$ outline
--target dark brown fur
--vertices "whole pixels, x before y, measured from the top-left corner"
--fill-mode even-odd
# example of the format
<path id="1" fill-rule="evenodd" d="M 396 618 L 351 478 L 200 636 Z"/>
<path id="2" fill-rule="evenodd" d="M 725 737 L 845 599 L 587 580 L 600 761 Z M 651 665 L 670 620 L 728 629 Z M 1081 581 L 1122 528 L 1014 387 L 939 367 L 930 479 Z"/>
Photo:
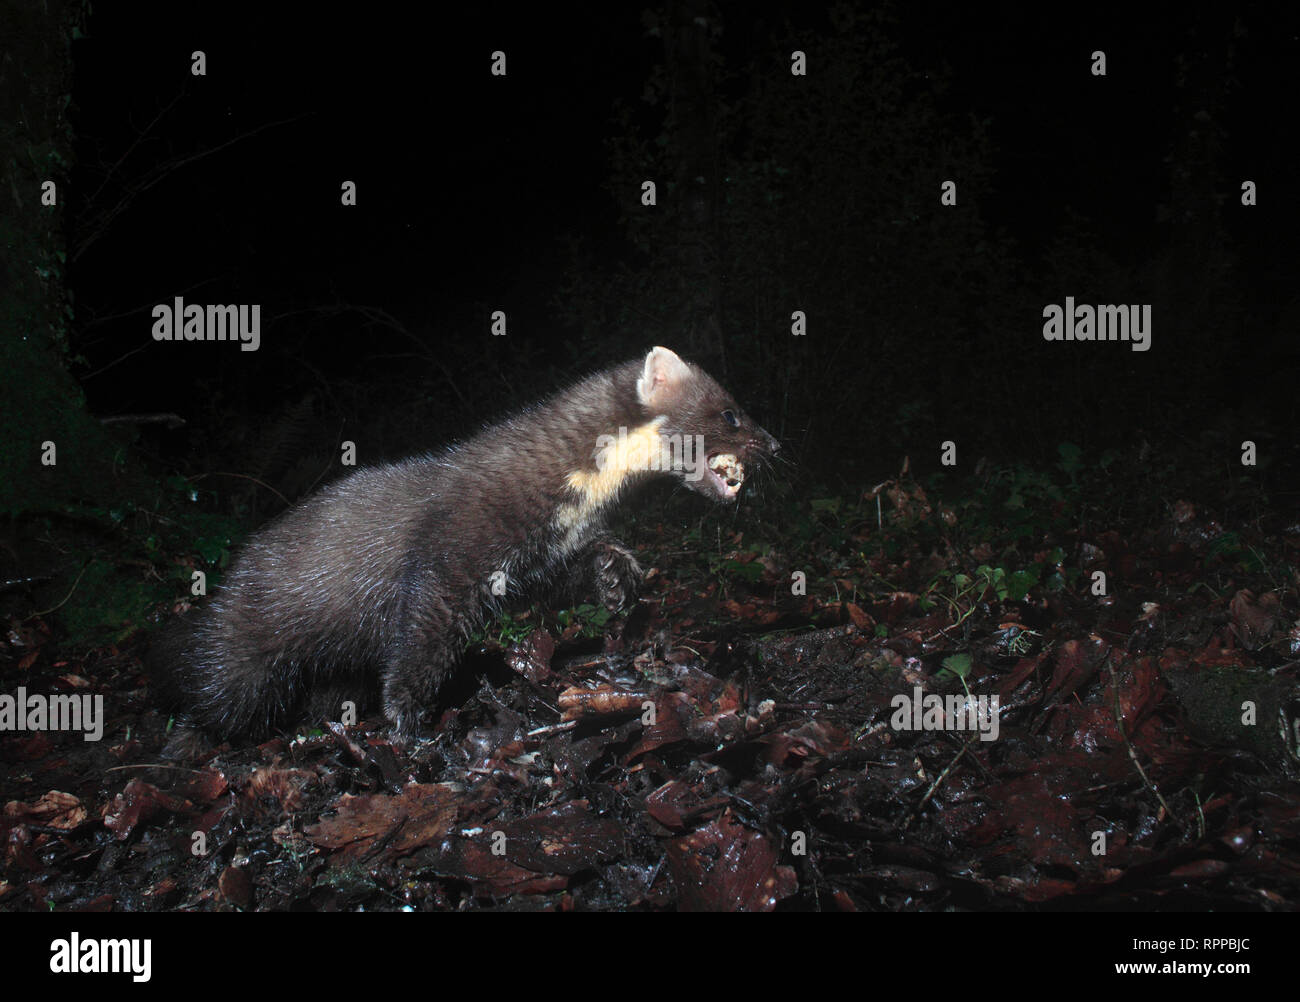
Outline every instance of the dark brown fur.
<path id="1" fill-rule="evenodd" d="M 416 734 L 421 711 L 430 704 L 462 653 L 466 638 L 506 597 L 578 569 L 607 605 L 618 606 L 633 599 L 642 574 L 632 554 L 604 531 L 605 515 L 626 488 L 656 473 L 637 469 L 621 471 L 605 452 L 605 473 L 597 469 L 596 437 L 622 428 L 704 436 L 707 456 L 730 453 L 745 461 L 762 459 L 777 446 L 709 376 L 661 348 L 644 358 L 597 374 L 437 455 L 356 471 L 300 503 L 257 532 L 246 544 L 222 586 L 185 637 L 174 633 L 157 646 L 164 687 L 178 694 L 191 722 L 220 737 L 261 736 L 289 721 L 312 692 L 361 700 L 361 680 L 378 674 L 386 716 L 401 736 Z M 715 477 L 689 485 L 718 501 L 735 498 Z"/>

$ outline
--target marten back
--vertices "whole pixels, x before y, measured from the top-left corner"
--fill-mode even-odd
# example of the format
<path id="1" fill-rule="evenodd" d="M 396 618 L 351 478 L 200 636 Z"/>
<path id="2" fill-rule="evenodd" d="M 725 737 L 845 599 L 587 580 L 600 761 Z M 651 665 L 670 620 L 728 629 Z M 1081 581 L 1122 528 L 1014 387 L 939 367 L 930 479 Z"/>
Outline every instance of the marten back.
<path id="1" fill-rule="evenodd" d="M 644 358 L 590 377 L 438 454 L 355 471 L 288 510 L 249 538 L 210 604 L 156 641 L 153 658 L 160 691 L 185 707 L 188 721 L 220 737 L 261 736 L 291 720 L 309 694 L 327 694 L 328 713 L 345 697 L 361 705 L 366 678 L 379 678 L 386 715 L 401 737 L 416 734 L 419 717 L 460 657 L 467 635 L 508 598 L 574 567 L 589 572 L 603 602 L 615 607 L 633 599 L 642 574 L 631 553 L 604 532 L 605 517 L 626 488 L 655 475 L 675 476 L 716 501 L 734 501 L 745 479 L 745 463 L 773 452 L 776 442 L 749 420 L 717 382 L 667 349 L 657 347 Z M 670 445 L 699 435 L 697 455 L 673 456 Z"/>

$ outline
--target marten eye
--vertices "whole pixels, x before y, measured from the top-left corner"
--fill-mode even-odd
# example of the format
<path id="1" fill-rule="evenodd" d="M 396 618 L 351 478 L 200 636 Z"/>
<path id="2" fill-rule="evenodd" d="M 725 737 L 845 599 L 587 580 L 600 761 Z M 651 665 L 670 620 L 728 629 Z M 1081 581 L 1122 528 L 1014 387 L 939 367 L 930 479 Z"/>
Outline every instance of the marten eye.
<path id="1" fill-rule="evenodd" d="M 728 409 L 722 412 L 722 416 L 725 421 L 733 427 L 740 427 L 740 422 L 734 412 Z"/>

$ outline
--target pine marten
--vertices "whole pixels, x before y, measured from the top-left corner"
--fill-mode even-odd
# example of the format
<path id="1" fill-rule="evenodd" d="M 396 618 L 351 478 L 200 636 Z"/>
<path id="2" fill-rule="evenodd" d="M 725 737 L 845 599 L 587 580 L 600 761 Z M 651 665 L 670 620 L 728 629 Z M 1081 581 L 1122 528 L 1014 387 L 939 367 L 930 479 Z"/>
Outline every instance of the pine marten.
<path id="1" fill-rule="evenodd" d="M 249 538 L 208 607 L 186 618 L 154 645 L 153 674 L 183 710 L 180 721 L 219 738 L 261 738 L 299 713 L 313 691 L 357 693 L 366 674 L 377 673 L 386 717 L 400 740 L 416 736 L 422 709 L 430 704 L 463 652 L 468 636 L 510 597 L 565 575 L 581 573 L 611 609 L 633 601 L 643 573 L 633 555 L 603 528 L 608 511 L 630 487 L 653 476 L 672 476 L 717 502 L 734 502 L 751 469 L 777 451 L 777 445 L 706 372 L 658 346 L 643 358 L 600 372 L 438 454 L 353 472 L 287 511 Z"/>

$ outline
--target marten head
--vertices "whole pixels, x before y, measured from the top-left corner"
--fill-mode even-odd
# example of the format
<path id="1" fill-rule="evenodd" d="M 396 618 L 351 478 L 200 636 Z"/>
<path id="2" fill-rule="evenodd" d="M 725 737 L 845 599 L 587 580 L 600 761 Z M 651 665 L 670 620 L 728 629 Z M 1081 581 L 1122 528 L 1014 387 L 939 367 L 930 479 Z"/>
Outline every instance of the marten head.
<path id="1" fill-rule="evenodd" d="M 777 452 L 779 443 L 741 409 L 732 396 L 706 373 L 665 347 L 656 347 L 648 353 L 636 385 L 637 398 L 647 420 L 646 429 L 657 435 L 657 469 L 677 477 L 698 492 L 719 502 L 735 501 L 751 469 Z"/>

